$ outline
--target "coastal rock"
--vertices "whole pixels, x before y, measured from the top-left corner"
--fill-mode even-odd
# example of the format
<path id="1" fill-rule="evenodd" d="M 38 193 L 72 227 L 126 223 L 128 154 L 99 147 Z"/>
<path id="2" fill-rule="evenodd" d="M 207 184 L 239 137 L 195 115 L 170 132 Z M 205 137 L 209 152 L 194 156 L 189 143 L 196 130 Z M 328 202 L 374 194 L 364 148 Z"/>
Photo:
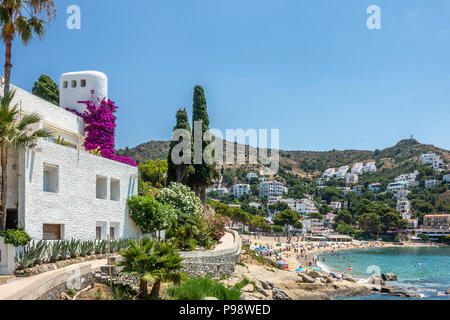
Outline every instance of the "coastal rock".
<path id="1" fill-rule="evenodd" d="M 318 278 L 328 276 L 328 273 L 323 272 L 314 270 L 308 272 L 308 276 L 314 278 Z"/>
<path id="2" fill-rule="evenodd" d="M 342 278 L 344 281 L 348 281 L 351 282 L 356 283 L 356 281 L 352 276 L 345 274 L 344 274 Z"/>
<path id="3" fill-rule="evenodd" d="M 255 290 L 255 286 L 251 283 L 248 284 L 241 289 L 241 291 L 246 292 L 254 292 Z"/>
<path id="4" fill-rule="evenodd" d="M 299 275 L 303 282 L 308 283 L 314 283 L 315 281 L 315 279 L 305 274 L 301 273 Z"/>
<path id="5" fill-rule="evenodd" d="M 398 280 L 397 275 L 396 275 L 392 273 L 385 273 L 381 274 L 381 276 L 384 281 L 396 281 Z"/>
<path id="6" fill-rule="evenodd" d="M 373 275 L 368 279 L 368 283 L 371 284 L 379 285 L 383 286 L 385 285 L 385 281 L 383 279 L 380 274 L 376 274 L 378 275 Z"/>
<path id="7" fill-rule="evenodd" d="M 270 297 L 270 293 L 266 290 L 265 289 L 261 289 L 259 292 L 266 297 Z"/>
<path id="8" fill-rule="evenodd" d="M 273 286 L 273 284 L 267 281 L 260 281 L 261 285 L 264 288 L 262 289 L 268 290 L 272 290 Z"/>
<path id="9" fill-rule="evenodd" d="M 448 295 L 450 295 L 450 287 L 445 293 Z"/>
<path id="10" fill-rule="evenodd" d="M 215 300 L 220 300 L 218 298 L 212 297 L 205 297 L 204 300 L 212 300 L 210 301 Z"/>
<path id="11" fill-rule="evenodd" d="M 273 288 L 272 291 L 273 300 L 292 300 L 292 299 L 287 293 L 282 290 L 278 288 Z"/>

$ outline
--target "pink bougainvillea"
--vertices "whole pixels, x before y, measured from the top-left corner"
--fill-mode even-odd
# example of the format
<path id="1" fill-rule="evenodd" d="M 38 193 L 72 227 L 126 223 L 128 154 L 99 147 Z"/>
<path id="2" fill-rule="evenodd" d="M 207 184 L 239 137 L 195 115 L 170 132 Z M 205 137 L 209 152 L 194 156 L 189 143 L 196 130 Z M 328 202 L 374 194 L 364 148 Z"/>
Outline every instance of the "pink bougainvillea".
<path id="1" fill-rule="evenodd" d="M 80 101 L 78 102 L 86 105 L 86 110 L 82 113 L 72 109 L 66 109 L 72 112 L 83 118 L 86 125 L 85 130 L 87 133 L 84 145 L 85 149 L 88 151 L 99 149 L 101 156 L 110 159 L 133 166 L 137 166 L 135 162 L 132 158 L 116 156 L 114 152 L 115 142 L 116 115 L 115 117 L 114 114 L 118 108 L 113 101 L 104 99 L 103 99 L 97 104 L 92 101 Z"/>

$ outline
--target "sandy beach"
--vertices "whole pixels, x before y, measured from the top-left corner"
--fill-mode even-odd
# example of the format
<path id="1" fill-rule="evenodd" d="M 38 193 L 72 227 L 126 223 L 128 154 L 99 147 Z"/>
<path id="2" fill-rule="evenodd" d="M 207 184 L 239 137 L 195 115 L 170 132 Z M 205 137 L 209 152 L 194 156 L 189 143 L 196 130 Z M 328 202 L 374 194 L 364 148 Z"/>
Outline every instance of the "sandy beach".
<path id="1" fill-rule="evenodd" d="M 354 240 L 350 242 L 322 242 L 300 241 L 296 237 L 292 237 L 289 244 L 286 237 L 265 237 L 243 236 L 244 241 L 250 244 L 250 248 L 260 248 L 264 251 L 259 250 L 263 255 L 276 261 L 281 259 L 287 263 L 287 270 L 295 272 L 295 269 L 300 268 L 313 267 L 317 266 L 314 262 L 314 256 L 321 253 L 327 253 L 348 250 L 352 250 L 372 248 L 401 247 L 410 247 L 429 246 L 428 244 L 420 243 L 403 242 L 402 244 L 395 244 L 377 241 L 375 242 Z"/>

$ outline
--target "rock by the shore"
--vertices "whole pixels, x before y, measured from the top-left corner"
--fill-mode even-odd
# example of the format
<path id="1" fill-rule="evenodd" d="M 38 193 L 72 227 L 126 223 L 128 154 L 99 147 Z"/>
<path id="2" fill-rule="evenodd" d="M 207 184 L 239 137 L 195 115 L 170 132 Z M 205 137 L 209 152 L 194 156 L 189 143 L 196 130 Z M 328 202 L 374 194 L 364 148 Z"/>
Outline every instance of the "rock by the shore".
<path id="1" fill-rule="evenodd" d="M 450 295 L 450 287 L 445 293 L 448 295 Z"/>
<path id="2" fill-rule="evenodd" d="M 379 285 L 383 286 L 385 285 L 385 281 L 384 280 L 380 274 L 376 274 L 378 275 L 373 275 L 368 279 L 368 283 L 371 284 Z"/>
<path id="3" fill-rule="evenodd" d="M 309 283 L 314 283 L 315 281 L 315 279 L 311 277 L 310 276 L 303 273 L 300 273 L 299 276 L 302 280 L 302 282 Z"/>
<path id="4" fill-rule="evenodd" d="M 384 281 L 396 281 L 398 280 L 397 275 L 396 275 L 392 273 L 385 273 L 381 274 L 381 276 Z"/>
<path id="5" fill-rule="evenodd" d="M 287 293 L 282 290 L 278 288 L 274 287 L 272 290 L 273 301 L 274 300 L 292 300 L 292 299 Z"/>
<path id="6" fill-rule="evenodd" d="M 204 300 L 212 300 L 210 301 L 215 300 L 220 300 L 218 298 L 212 297 L 205 297 Z"/>
<path id="7" fill-rule="evenodd" d="M 268 290 L 272 290 L 273 286 L 273 284 L 267 281 L 260 281 L 261 285 L 264 288 L 262 289 Z"/>
<path id="8" fill-rule="evenodd" d="M 241 289 L 241 291 L 246 292 L 254 292 L 255 290 L 255 286 L 251 283 L 248 284 Z"/>
<path id="9" fill-rule="evenodd" d="M 345 273 L 342 277 L 343 280 L 351 282 L 356 283 L 356 280 L 351 276 L 346 274 Z"/>

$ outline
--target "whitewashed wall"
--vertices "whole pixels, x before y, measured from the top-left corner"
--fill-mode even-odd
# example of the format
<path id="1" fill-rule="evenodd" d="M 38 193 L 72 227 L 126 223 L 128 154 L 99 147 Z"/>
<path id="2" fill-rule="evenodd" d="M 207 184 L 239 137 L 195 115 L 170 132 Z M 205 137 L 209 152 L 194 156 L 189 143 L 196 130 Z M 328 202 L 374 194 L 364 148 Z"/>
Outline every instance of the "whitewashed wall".
<path id="1" fill-rule="evenodd" d="M 137 168 L 91 154 L 87 152 L 65 147 L 51 142 L 41 141 L 36 149 L 19 152 L 20 175 L 19 180 L 19 221 L 24 225 L 25 229 L 33 238 L 42 239 L 43 233 L 43 224 L 64 224 L 64 238 L 69 239 L 73 238 L 85 240 L 94 240 L 96 235 L 96 226 L 103 226 L 103 238 L 111 227 L 119 227 L 115 234 L 116 238 L 124 238 L 138 235 L 138 229 L 134 223 L 129 217 L 126 202 L 129 196 L 137 193 Z M 43 178 L 44 164 L 59 166 L 58 173 L 58 193 L 43 192 Z M 107 177 L 108 185 L 107 200 L 96 199 L 96 175 Z M 120 179 L 120 201 L 110 200 L 110 179 Z"/>

